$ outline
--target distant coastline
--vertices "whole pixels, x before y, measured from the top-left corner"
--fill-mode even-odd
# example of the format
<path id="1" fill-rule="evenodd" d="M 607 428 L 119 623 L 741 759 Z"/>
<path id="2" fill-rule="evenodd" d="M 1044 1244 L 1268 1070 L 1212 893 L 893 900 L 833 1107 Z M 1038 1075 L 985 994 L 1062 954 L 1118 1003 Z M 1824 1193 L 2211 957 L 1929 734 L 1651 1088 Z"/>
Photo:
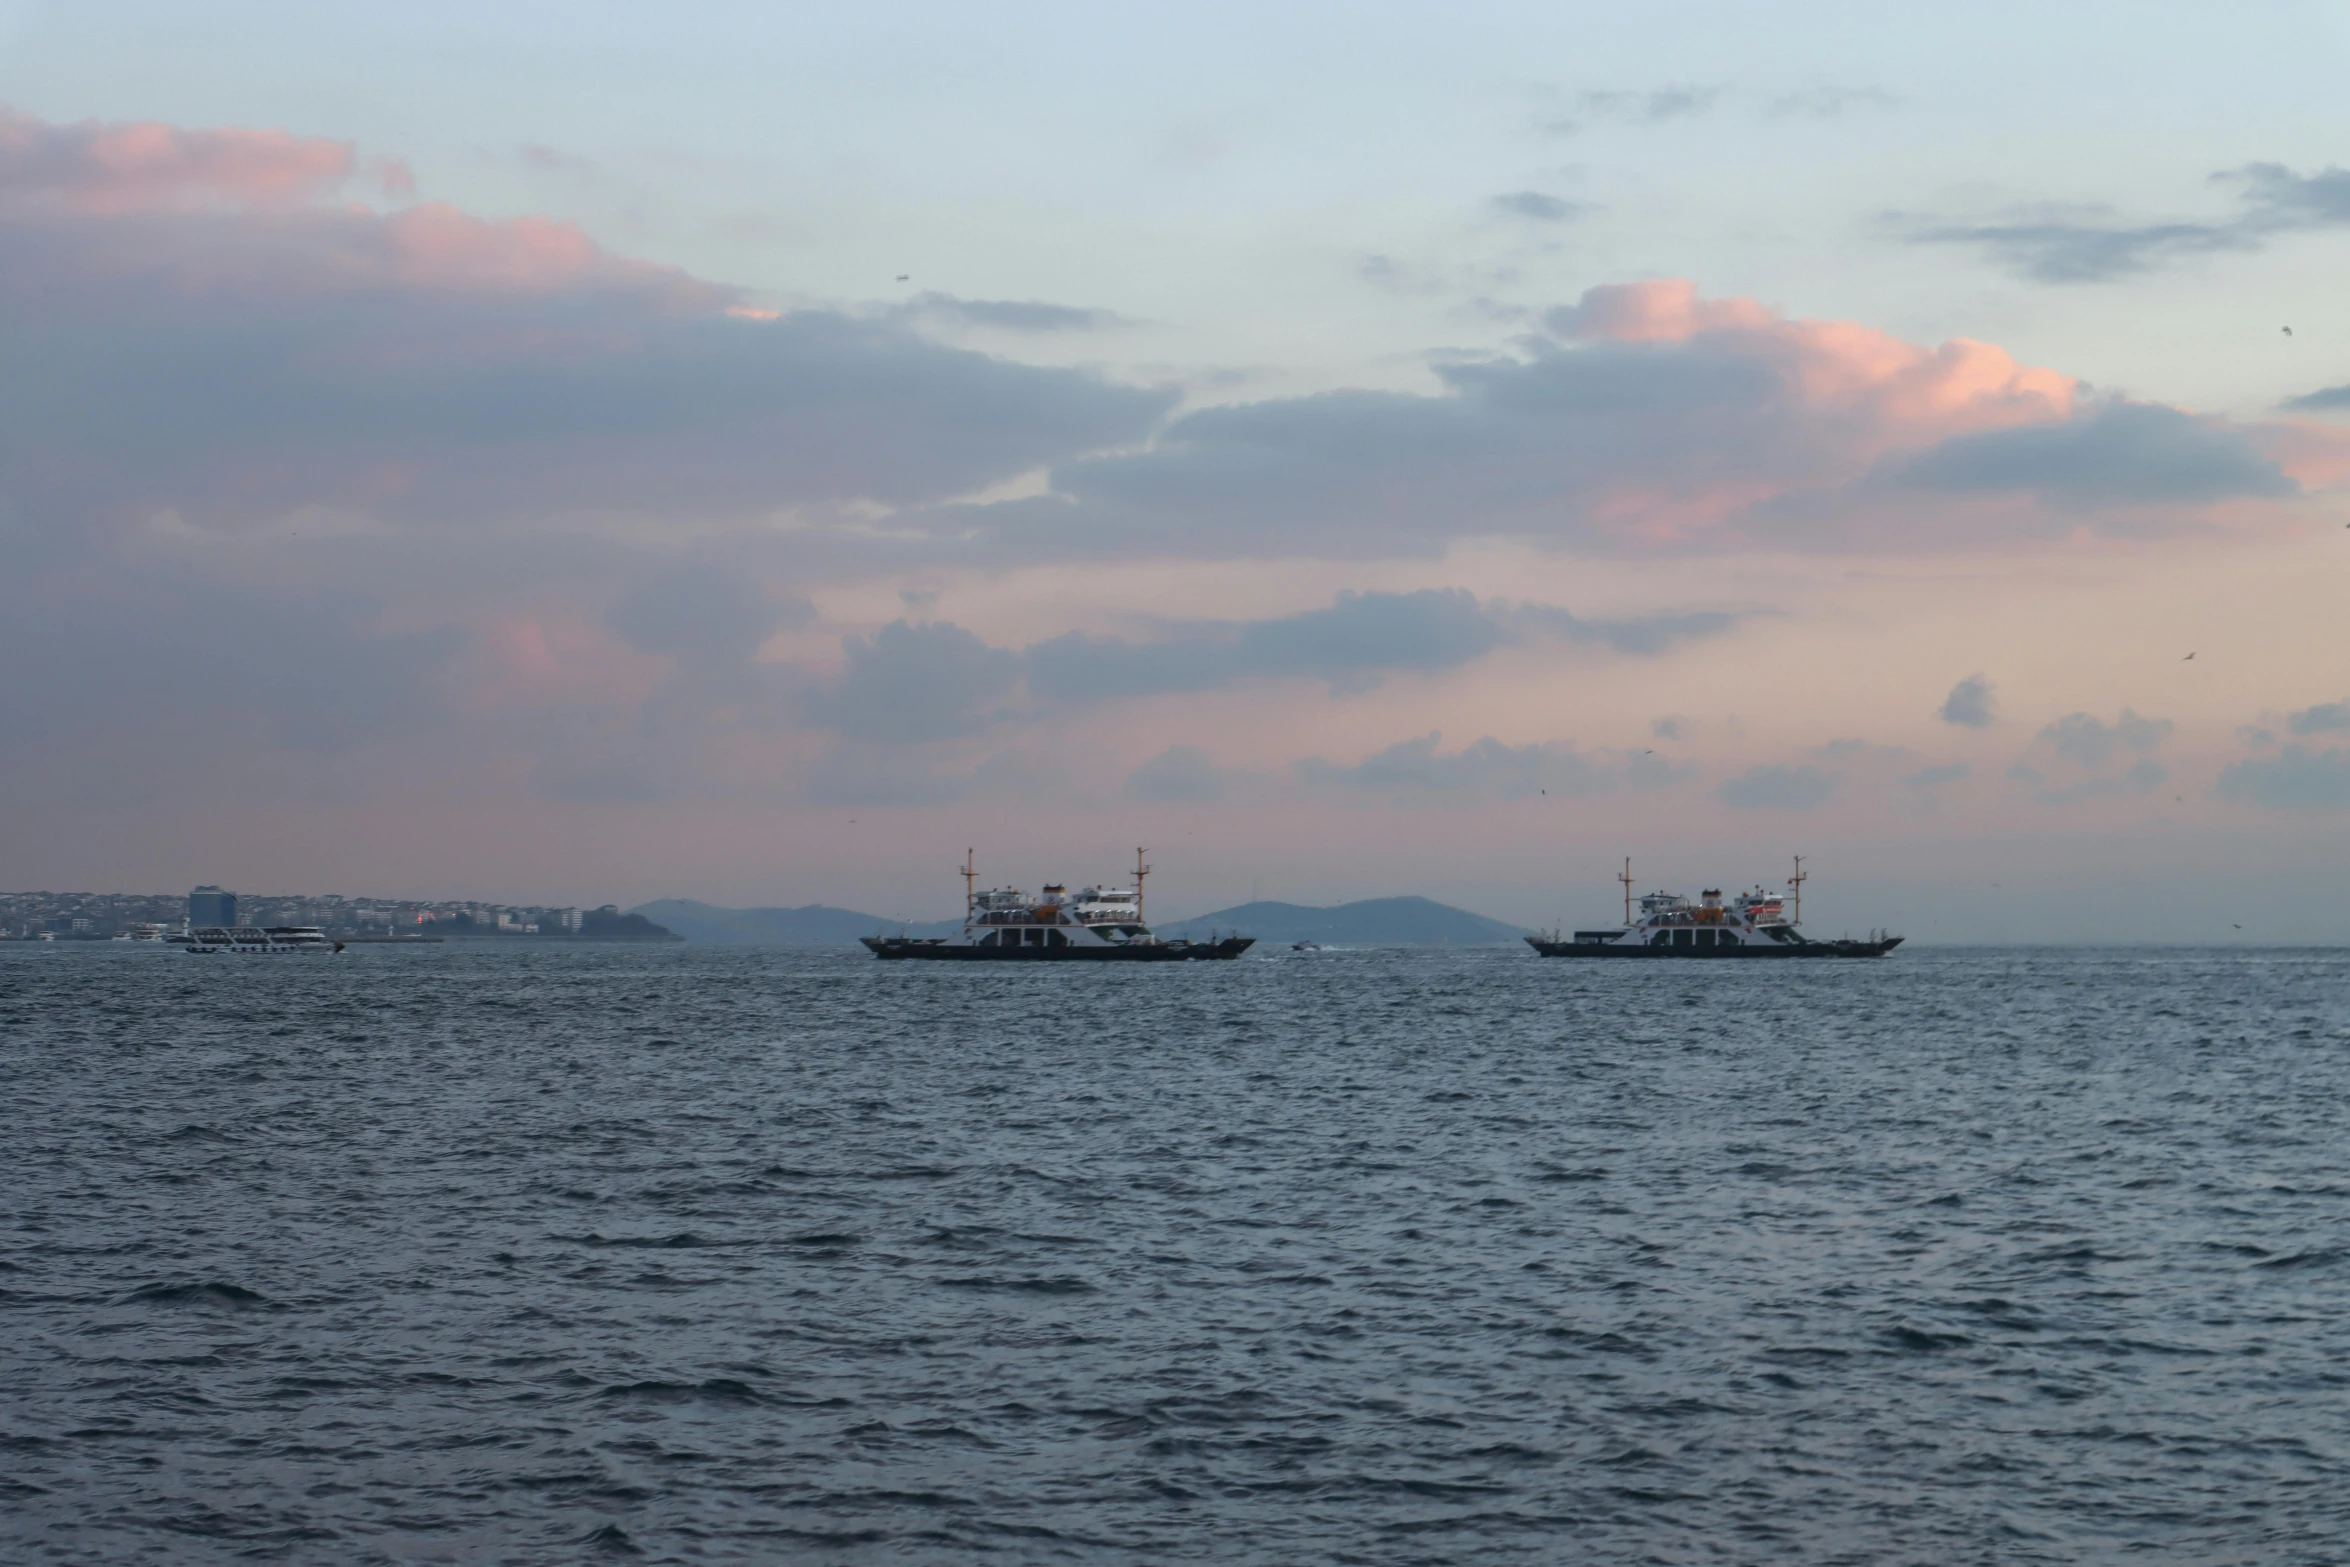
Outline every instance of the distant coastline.
<path id="1" fill-rule="evenodd" d="M 409 900 L 299 894 L 235 894 L 207 887 L 193 893 L 145 894 L 36 891 L 0 894 L 0 941 L 76 942 L 165 939 L 200 925 L 310 926 L 342 941 L 381 944 L 467 940 L 507 942 L 677 942 L 685 938 L 638 913 L 608 904 L 594 909 L 489 903 L 470 900 Z"/>

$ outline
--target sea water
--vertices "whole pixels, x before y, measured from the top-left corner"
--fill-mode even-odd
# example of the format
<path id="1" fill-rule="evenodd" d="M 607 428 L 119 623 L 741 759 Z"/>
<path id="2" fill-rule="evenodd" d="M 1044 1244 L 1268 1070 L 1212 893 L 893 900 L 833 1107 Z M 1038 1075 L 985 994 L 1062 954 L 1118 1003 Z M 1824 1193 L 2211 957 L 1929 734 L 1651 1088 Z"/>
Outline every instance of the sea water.
<path id="1" fill-rule="evenodd" d="M 2350 1551 L 2350 953 L 2318 951 L 1908 949 L 1873 963 L 1584 963 L 1511 950 L 1263 952 L 1237 962 L 1137 967 L 881 964 L 857 952 L 621 947 L 359 948 L 335 958 L 242 959 L 59 944 L 0 952 L 0 1553 L 13 1562 L 1267 1562 L 2336 1563 Z"/>

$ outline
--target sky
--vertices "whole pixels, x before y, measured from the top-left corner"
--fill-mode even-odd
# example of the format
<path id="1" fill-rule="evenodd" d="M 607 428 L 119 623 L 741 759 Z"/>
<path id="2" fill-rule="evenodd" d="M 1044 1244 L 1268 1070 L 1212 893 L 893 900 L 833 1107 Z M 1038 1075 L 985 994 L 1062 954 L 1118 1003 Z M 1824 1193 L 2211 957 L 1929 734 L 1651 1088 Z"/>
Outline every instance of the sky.
<path id="1" fill-rule="evenodd" d="M 1007 883 L 1108 879 L 1148 844 L 1159 912 L 1418 892 L 1531 926 L 1604 918 L 1625 856 L 1644 887 L 1776 884 L 1805 855 L 1807 924 L 1944 940 L 2350 940 L 2350 290 L 2350 3 L 2207 6 L 1512 5 L 183 5 L 0 0 L 0 878 L 26 890 L 160 890 L 185 884 L 545 903 L 834 904 L 915 918 L 953 911 L 963 850 Z"/>

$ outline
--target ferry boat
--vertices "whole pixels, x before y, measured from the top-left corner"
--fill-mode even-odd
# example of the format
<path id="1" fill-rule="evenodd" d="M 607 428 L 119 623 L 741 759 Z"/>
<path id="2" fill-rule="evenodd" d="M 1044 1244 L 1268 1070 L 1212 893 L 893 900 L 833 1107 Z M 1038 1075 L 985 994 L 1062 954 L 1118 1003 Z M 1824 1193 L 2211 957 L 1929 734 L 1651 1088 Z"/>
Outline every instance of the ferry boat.
<path id="1" fill-rule="evenodd" d="M 1547 932 L 1525 938 L 1538 953 L 1547 957 L 1665 958 L 1848 958 L 1885 956 L 1905 939 L 1882 931 L 1865 938 L 1813 939 L 1800 933 L 1800 887 L 1807 878 L 1798 856 L 1786 897 L 1760 887 L 1726 898 L 1720 890 L 1704 890 L 1694 905 L 1687 897 L 1659 890 L 1639 897 L 1639 916 L 1633 915 L 1633 880 L 1628 857 L 1618 879 L 1624 886 L 1625 912 L 1622 924 L 1605 928 Z"/>
<path id="2" fill-rule="evenodd" d="M 321 928 L 285 926 L 263 928 L 241 927 L 197 927 L 190 932 L 185 945 L 186 952 L 197 954 L 229 953 L 263 955 L 310 953 L 341 953 L 345 943 L 330 939 Z"/>
<path id="3" fill-rule="evenodd" d="M 960 873 L 966 879 L 966 917 L 960 933 L 949 937 L 872 936 L 859 939 L 879 958 L 958 961 L 1084 961 L 1153 962 L 1234 959 L 1253 946 L 1253 938 L 1234 936 L 1207 942 L 1161 939 L 1143 921 L 1143 883 L 1150 871 L 1139 848 L 1132 887 L 1088 886 L 1072 894 L 1064 884 L 1047 884 L 1037 896 L 1011 887 L 978 891 L 971 850 Z"/>

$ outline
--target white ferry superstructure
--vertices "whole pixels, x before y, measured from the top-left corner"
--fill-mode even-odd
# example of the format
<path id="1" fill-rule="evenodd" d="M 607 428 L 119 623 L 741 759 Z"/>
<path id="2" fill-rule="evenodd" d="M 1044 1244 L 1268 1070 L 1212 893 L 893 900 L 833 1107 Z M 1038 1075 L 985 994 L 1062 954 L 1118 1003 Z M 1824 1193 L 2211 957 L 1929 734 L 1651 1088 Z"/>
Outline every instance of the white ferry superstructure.
<path id="1" fill-rule="evenodd" d="M 871 936 L 859 939 L 879 958 L 960 961 L 1189 961 L 1237 958 L 1253 944 L 1253 938 L 1235 936 L 1207 942 L 1162 939 L 1143 920 L 1143 884 L 1150 870 L 1139 848 L 1132 887 L 1094 885 L 1071 893 L 1063 883 L 1046 884 L 1039 895 L 1013 888 L 977 890 L 975 862 L 970 850 L 960 873 L 966 879 L 966 915 L 961 931 L 950 937 Z"/>
<path id="2" fill-rule="evenodd" d="M 1786 896 L 1759 887 L 1728 897 L 1715 888 L 1703 891 L 1694 905 L 1686 896 L 1660 890 L 1639 896 L 1639 915 L 1633 915 L 1633 884 L 1629 858 L 1617 880 L 1624 885 L 1625 913 L 1620 925 L 1530 936 L 1525 939 L 1540 955 L 1557 957 L 1692 958 L 1823 958 L 1884 956 L 1905 938 L 1881 931 L 1863 939 L 1819 940 L 1799 932 L 1801 885 L 1808 877 L 1798 856 Z"/>
<path id="3" fill-rule="evenodd" d="M 190 931 L 184 949 L 193 954 L 287 955 L 292 954 L 330 954 L 343 952 L 345 943 L 330 939 L 321 928 L 285 926 L 264 928 L 243 926 L 235 927 L 196 927 Z"/>

